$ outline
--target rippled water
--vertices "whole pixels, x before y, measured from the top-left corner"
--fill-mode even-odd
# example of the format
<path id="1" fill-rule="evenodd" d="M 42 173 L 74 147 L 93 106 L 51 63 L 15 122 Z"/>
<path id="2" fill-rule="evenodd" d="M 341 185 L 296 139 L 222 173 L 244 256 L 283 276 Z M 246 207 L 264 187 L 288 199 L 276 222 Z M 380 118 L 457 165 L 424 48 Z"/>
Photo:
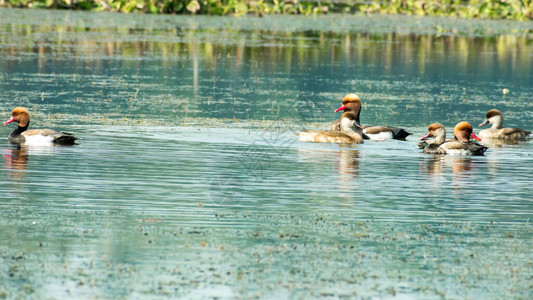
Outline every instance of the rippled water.
<path id="1" fill-rule="evenodd" d="M 238 18 L 158 16 L 2 9 L 0 13 L 0 78 L 2 113 L 6 121 L 13 106 L 30 107 L 33 128 L 52 127 L 75 133 L 83 139 L 74 147 L 16 149 L 3 140 L 0 185 L 0 297 L 89 298 L 307 298 L 311 297 L 524 298 L 531 297 L 531 242 L 533 142 L 492 146 L 482 157 L 435 157 L 422 154 L 415 144 L 429 123 L 439 121 L 451 129 L 461 119 L 479 125 L 488 109 L 496 107 L 505 114 L 505 124 L 531 130 L 533 84 L 532 23 L 471 21 L 425 18 L 347 16 Z M 401 126 L 414 134 L 405 141 L 368 142 L 354 146 L 299 143 L 294 134 L 306 128 L 323 128 L 340 116 L 333 111 L 348 92 L 357 92 L 363 99 L 362 123 Z M 0 127 L 0 136 L 7 136 L 14 126 Z"/>

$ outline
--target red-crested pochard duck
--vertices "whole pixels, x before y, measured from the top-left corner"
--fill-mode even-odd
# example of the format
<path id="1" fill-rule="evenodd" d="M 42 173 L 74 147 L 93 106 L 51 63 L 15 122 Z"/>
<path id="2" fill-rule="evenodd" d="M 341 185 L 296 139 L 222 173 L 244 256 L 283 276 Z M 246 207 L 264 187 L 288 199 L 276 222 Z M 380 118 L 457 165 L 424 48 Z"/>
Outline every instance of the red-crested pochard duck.
<path id="1" fill-rule="evenodd" d="M 363 138 L 373 140 L 401 139 L 405 139 L 410 133 L 401 128 L 386 126 L 372 126 L 363 128 Z M 361 120 L 359 119 L 361 108 L 361 101 L 358 95 L 354 94 L 347 94 L 342 101 L 342 105 L 334 112 L 342 111 L 350 111 L 354 112 L 357 116 L 357 121 Z M 339 130 L 339 121 L 334 121 L 329 129 L 335 130 Z"/>
<path id="2" fill-rule="evenodd" d="M 492 109 L 487 112 L 485 121 L 478 126 L 482 126 L 489 123 L 492 124 L 491 128 L 480 131 L 479 136 L 484 139 L 497 139 L 511 141 L 525 140 L 526 138 L 531 136 L 531 132 L 529 131 L 517 128 L 502 128 L 503 122 L 503 115 L 498 109 Z"/>
<path id="3" fill-rule="evenodd" d="M 474 134 L 472 127 L 468 122 L 460 122 L 455 126 L 454 131 L 455 140 L 446 140 L 446 134 L 445 127 L 439 123 L 434 123 L 428 126 L 428 133 L 420 139 L 424 140 L 430 137 L 434 137 L 435 141 L 425 146 L 424 153 L 431 154 L 450 154 L 473 155 L 483 155 L 488 148 L 475 142 L 470 140 L 470 138 L 479 141 L 482 140 Z"/>
<path id="4" fill-rule="evenodd" d="M 442 144 L 446 141 L 446 133 L 445 126 L 440 123 L 433 123 L 428 126 L 428 133 L 419 140 L 422 141 L 418 143 L 419 148 L 424 150 L 424 153 L 432 154 L 432 151 L 436 150 Z M 428 141 L 427 138 L 433 138 L 433 141 Z M 449 139 L 447 141 L 454 141 Z"/>
<path id="5" fill-rule="evenodd" d="M 12 115 L 10 119 L 3 123 L 4 125 L 13 122 L 18 123 L 18 127 L 11 132 L 8 138 L 8 141 L 13 144 L 26 145 L 74 145 L 76 138 L 72 134 L 50 129 L 41 129 L 27 130 L 30 122 L 30 118 L 28 110 L 23 107 L 17 107 L 12 111 Z"/>
<path id="6" fill-rule="evenodd" d="M 304 142 L 327 143 L 335 143 L 344 144 L 359 143 L 363 143 L 363 139 L 361 130 L 362 126 L 359 124 L 358 119 L 356 114 L 352 112 L 345 112 L 341 117 L 339 125 L 341 130 L 340 131 L 326 130 L 313 130 L 301 132 L 299 135 L 299 141 Z"/>

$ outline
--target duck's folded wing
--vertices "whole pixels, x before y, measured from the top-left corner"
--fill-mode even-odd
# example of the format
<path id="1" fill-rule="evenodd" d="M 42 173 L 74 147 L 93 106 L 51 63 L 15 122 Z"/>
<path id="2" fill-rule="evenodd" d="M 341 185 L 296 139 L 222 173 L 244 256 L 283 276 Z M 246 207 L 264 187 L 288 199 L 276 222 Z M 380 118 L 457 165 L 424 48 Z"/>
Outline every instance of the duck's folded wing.
<path id="1" fill-rule="evenodd" d="M 46 137 L 50 138 L 53 143 L 64 145 L 69 145 L 74 144 L 77 139 L 73 134 L 56 130 L 48 129 L 35 129 L 31 130 L 27 130 L 22 134 L 27 138 L 42 136 L 40 137 Z"/>
<path id="2" fill-rule="evenodd" d="M 324 133 L 329 132 L 326 130 L 306 130 L 308 131 L 304 131 L 298 134 L 298 137 L 299 141 L 304 142 L 315 142 L 315 140 L 316 136 Z"/>
<path id="3" fill-rule="evenodd" d="M 487 147 L 472 141 L 468 141 L 470 142 L 464 143 L 468 151 L 470 151 L 472 155 L 484 155 L 485 151 L 489 148 Z"/>
<path id="4" fill-rule="evenodd" d="M 389 127 L 383 126 L 373 126 L 371 127 L 367 127 L 364 129 L 364 133 L 368 135 L 368 134 L 372 135 L 375 134 L 379 134 L 384 132 L 388 132 L 393 133 L 393 132 Z"/>
<path id="5" fill-rule="evenodd" d="M 500 135 L 502 135 L 504 137 L 515 137 L 524 138 L 531 134 L 531 132 L 530 131 L 524 130 L 517 128 L 504 128 L 500 129 Z"/>
<path id="6" fill-rule="evenodd" d="M 332 122 L 330 126 L 330 130 L 333 131 L 338 131 L 342 130 L 340 128 L 340 120 L 336 120 L 332 121 Z"/>

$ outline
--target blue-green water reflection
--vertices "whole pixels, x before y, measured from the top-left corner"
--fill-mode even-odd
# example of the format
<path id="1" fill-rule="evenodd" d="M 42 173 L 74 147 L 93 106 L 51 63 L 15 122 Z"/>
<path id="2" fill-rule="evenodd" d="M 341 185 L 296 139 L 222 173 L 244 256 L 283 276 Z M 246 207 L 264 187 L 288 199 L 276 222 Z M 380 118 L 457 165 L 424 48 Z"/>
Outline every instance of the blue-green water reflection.
<path id="1" fill-rule="evenodd" d="M 0 101 L 5 120 L 14 106 L 28 106 L 32 113 L 32 128 L 51 127 L 73 132 L 83 139 L 74 147 L 16 149 L 3 140 L 0 180 L 0 296 L 11 298 L 179 298 L 301 298 L 318 297 L 501 298 L 530 296 L 532 147 L 531 142 L 491 147 L 484 157 L 435 157 L 421 154 L 415 143 L 431 122 L 440 121 L 449 128 L 462 119 L 478 125 L 488 109 L 498 107 L 505 115 L 505 124 L 531 129 L 531 97 L 533 91 L 531 23 L 461 21 L 443 19 L 355 17 L 326 16 L 314 19 L 293 17 L 238 18 L 126 15 L 46 11 L 0 10 Z M 294 133 L 306 128 L 321 128 L 340 115 L 332 112 L 348 92 L 357 92 L 363 99 L 362 123 L 399 125 L 414 133 L 406 140 L 347 146 L 298 143 Z M 7 137 L 12 127 L 0 127 L 0 136 Z"/>

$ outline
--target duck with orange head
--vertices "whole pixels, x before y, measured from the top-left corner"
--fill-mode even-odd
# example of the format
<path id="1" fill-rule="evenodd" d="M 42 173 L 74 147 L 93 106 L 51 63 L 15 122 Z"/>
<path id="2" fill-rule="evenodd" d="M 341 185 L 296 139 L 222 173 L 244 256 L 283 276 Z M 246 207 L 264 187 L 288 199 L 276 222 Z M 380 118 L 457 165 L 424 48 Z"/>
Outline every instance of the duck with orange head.
<path id="1" fill-rule="evenodd" d="M 410 133 L 401 128 L 386 126 L 372 126 L 368 127 L 364 127 L 363 132 L 363 139 L 378 140 L 397 139 L 404 140 Z M 361 101 L 358 95 L 354 94 L 348 94 L 343 98 L 341 106 L 335 110 L 335 112 L 342 111 L 348 112 L 346 111 L 354 112 L 357 116 L 357 120 L 360 121 Z M 337 120 L 332 122 L 330 129 L 333 130 L 340 130 L 339 125 L 339 121 Z"/>
<path id="2" fill-rule="evenodd" d="M 50 129 L 40 129 L 28 130 L 30 119 L 29 111 L 23 107 L 17 107 L 12 112 L 11 116 L 7 121 L 3 123 L 4 125 L 10 123 L 15 122 L 19 125 L 9 134 L 8 140 L 11 144 L 36 146 L 59 145 L 73 145 L 78 138 L 69 133 L 59 131 Z"/>
<path id="3" fill-rule="evenodd" d="M 477 141 L 481 141 L 481 139 L 474 134 L 472 127 L 468 122 L 459 122 L 454 129 L 454 135 L 455 139 L 446 139 L 446 134 L 445 127 L 440 123 L 434 123 L 428 126 L 428 133 L 420 139 L 425 140 L 431 136 L 435 139 L 433 143 L 429 143 L 424 149 L 424 153 L 431 154 L 447 154 L 470 155 L 483 155 L 488 148 L 473 141 L 471 141 L 471 138 Z"/>

